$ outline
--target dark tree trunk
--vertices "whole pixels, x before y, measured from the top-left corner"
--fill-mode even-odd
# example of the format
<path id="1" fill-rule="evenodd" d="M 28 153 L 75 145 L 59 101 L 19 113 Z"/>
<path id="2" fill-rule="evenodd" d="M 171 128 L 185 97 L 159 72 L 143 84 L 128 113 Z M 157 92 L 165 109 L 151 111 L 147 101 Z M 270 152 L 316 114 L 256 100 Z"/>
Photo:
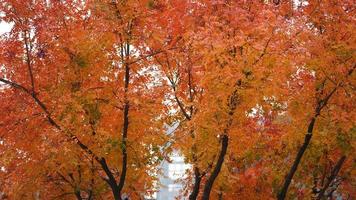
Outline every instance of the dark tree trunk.
<path id="1" fill-rule="evenodd" d="M 108 166 L 105 159 L 103 158 L 102 158 L 99 163 L 104 171 L 108 177 L 108 178 L 104 180 L 107 182 L 111 189 L 115 200 L 121 200 L 121 196 L 117 185 L 116 180 Z"/>
<path id="2" fill-rule="evenodd" d="M 218 176 L 222 167 L 227 150 L 228 146 L 228 140 L 229 140 L 228 136 L 224 134 L 224 135 L 221 136 L 221 150 L 219 155 L 218 160 L 213 171 L 207 181 L 205 185 L 203 193 L 202 200 L 209 200 L 210 195 L 214 182 Z"/>
<path id="3" fill-rule="evenodd" d="M 127 41 L 125 51 L 126 49 L 125 56 L 125 76 L 124 89 L 125 93 L 124 100 L 124 110 L 123 117 L 124 123 L 123 121 L 122 138 L 122 167 L 119 181 L 118 186 L 118 195 L 120 196 L 120 200 L 121 200 L 121 192 L 124 186 L 126 177 L 127 169 L 127 161 L 128 157 L 127 152 L 127 142 L 129 122 L 129 101 L 128 96 L 130 76 L 130 66 L 129 62 L 130 50 L 130 45 L 129 41 Z M 131 26 L 129 23 L 129 27 Z"/>
<path id="4" fill-rule="evenodd" d="M 128 102 L 126 102 L 124 108 L 124 125 L 122 135 L 122 166 L 121 173 L 118 186 L 119 192 L 121 195 L 121 192 L 124 186 L 127 170 L 127 141 L 128 125 L 129 123 L 128 118 L 129 106 Z"/>
<path id="5" fill-rule="evenodd" d="M 304 154 L 304 153 L 308 146 L 312 137 L 314 125 L 317 118 L 322 110 L 327 104 L 330 99 L 336 91 L 342 84 L 341 80 L 331 91 L 331 92 L 322 99 L 318 101 L 317 107 L 316 107 L 314 116 L 311 120 L 308 127 L 308 131 L 306 135 L 305 134 L 305 139 L 303 144 L 299 149 L 297 155 L 291 168 L 287 175 L 282 188 L 278 194 L 277 198 L 279 199 L 277 200 L 284 200 L 286 196 L 288 189 L 292 179 Z M 352 74 L 356 67 L 356 65 L 354 65 L 347 73 L 345 78 L 349 77 Z"/>
<path id="6" fill-rule="evenodd" d="M 286 196 L 289 186 L 294 175 L 297 170 L 299 164 L 304 154 L 304 153 L 308 146 L 312 137 L 312 134 L 314 126 L 316 119 L 316 117 L 313 117 L 308 127 L 308 133 L 305 135 L 305 139 L 303 145 L 300 147 L 294 162 L 287 176 L 286 177 L 284 184 L 279 194 L 278 195 L 278 200 L 284 200 Z"/>
<path id="7" fill-rule="evenodd" d="M 346 156 L 342 156 L 337 163 L 333 169 L 329 177 L 328 178 L 326 183 L 322 189 L 321 189 L 317 198 L 317 200 L 320 200 L 324 198 L 326 199 L 328 195 L 326 194 L 324 194 L 329 187 L 332 182 L 337 176 L 343 164 L 346 159 Z"/>
<path id="8" fill-rule="evenodd" d="M 80 193 L 80 189 L 79 191 L 75 191 L 75 195 L 77 199 L 78 200 L 83 200 Z"/>
<path id="9" fill-rule="evenodd" d="M 198 196 L 200 188 L 201 178 L 202 180 L 202 175 L 200 173 L 198 168 L 196 167 L 194 167 L 194 182 L 195 180 L 193 187 L 193 189 L 190 195 L 189 196 L 189 200 L 196 200 Z"/>

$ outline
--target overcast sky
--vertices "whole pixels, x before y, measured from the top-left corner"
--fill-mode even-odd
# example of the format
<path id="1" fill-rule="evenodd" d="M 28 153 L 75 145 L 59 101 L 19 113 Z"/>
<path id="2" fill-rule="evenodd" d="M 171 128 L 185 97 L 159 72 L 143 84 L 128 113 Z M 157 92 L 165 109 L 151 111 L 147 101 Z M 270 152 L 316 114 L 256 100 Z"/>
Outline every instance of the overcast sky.
<path id="1" fill-rule="evenodd" d="M 0 24 L 0 35 L 1 35 L 10 31 L 11 29 L 11 25 L 8 23 L 1 21 Z"/>

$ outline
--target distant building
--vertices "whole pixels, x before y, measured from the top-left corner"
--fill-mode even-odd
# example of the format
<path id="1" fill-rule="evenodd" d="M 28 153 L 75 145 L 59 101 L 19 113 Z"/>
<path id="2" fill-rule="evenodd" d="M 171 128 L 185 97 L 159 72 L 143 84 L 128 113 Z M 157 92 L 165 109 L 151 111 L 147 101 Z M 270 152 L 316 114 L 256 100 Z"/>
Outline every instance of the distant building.
<path id="1" fill-rule="evenodd" d="M 178 151 L 173 151 L 169 156 L 171 163 L 165 160 L 161 163 L 162 173 L 159 177 L 159 186 L 157 192 L 149 198 L 145 199 L 154 200 L 175 200 L 176 197 L 180 195 L 180 192 L 183 187 L 182 183 L 177 182 L 178 179 L 184 178 L 187 170 L 192 167 L 188 164 L 184 163 L 184 157 L 180 155 Z M 165 126 L 167 135 L 173 134 L 177 127 L 178 127 L 179 123 L 176 123 L 171 126 Z M 179 198 L 182 199 L 187 199 L 185 198 Z"/>
<path id="2" fill-rule="evenodd" d="M 163 174 L 164 175 L 159 178 L 160 180 L 160 184 L 162 185 L 159 189 L 156 196 L 157 200 L 174 200 L 176 196 L 177 196 L 181 193 L 179 193 L 182 188 L 182 184 L 176 182 L 177 180 L 178 179 L 184 177 L 186 170 L 190 168 L 190 165 L 184 163 L 184 157 L 180 156 L 177 152 L 173 152 L 170 158 L 172 162 L 171 163 L 167 161 L 163 161 L 162 166 Z"/>

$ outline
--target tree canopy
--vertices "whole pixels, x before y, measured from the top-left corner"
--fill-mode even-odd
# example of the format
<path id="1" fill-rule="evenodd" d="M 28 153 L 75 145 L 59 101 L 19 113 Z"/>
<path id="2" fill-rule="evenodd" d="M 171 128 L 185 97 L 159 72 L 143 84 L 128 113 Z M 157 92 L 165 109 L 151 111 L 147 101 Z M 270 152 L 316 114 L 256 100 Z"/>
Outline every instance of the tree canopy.
<path id="1" fill-rule="evenodd" d="M 352 199 L 356 198 L 354 153 L 356 145 L 355 108 L 355 6 L 352 0 L 256 1 L 232 0 L 101 0 L 87 1 L 65 0 L 0 0 L 0 20 L 11 25 L 11 32 L 0 35 L 0 199 L 72 199 L 83 200 L 106 199 L 143 199 L 155 193 L 159 187 L 160 163 L 168 159 L 172 150 L 178 151 L 191 167 L 179 181 L 185 185 L 177 199 L 201 200 L 216 199 Z M 176 127 L 172 134 L 167 134 L 167 125 Z"/>

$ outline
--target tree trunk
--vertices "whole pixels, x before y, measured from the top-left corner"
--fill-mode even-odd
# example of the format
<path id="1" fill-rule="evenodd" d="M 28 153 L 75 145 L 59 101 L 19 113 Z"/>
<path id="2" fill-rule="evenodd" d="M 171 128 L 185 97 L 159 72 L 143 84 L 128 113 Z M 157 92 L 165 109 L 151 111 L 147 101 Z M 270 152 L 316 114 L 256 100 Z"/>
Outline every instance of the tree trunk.
<path id="1" fill-rule="evenodd" d="M 190 195 L 189 196 L 189 200 L 196 200 L 198 196 L 200 187 L 200 185 L 202 177 L 200 173 L 198 168 L 196 167 L 194 167 L 194 182 L 195 180 L 193 187 L 193 189 Z"/>
<path id="2" fill-rule="evenodd" d="M 228 136 L 224 134 L 224 135 L 221 136 L 221 150 L 219 155 L 218 160 L 214 169 L 206 183 L 204 188 L 202 200 L 209 200 L 210 194 L 215 180 L 219 174 L 222 167 L 227 150 L 228 146 L 228 140 L 229 140 Z"/>
<path id="3" fill-rule="evenodd" d="M 129 62 L 130 50 L 130 45 L 129 41 L 126 42 L 125 63 L 125 75 L 124 90 L 125 94 L 124 99 L 124 107 L 123 120 L 124 118 L 122 133 L 122 167 L 119 181 L 118 186 L 118 192 L 120 196 L 120 200 L 121 200 L 121 192 L 124 186 L 125 180 L 126 179 L 127 167 L 127 138 L 129 123 L 129 101 L 128 96 L 130 76 L 130 66 Z M 130 23 L 129 26 L 131 26 Z"/>
<path id="4" fill-rule="evenodd" d="M 333 169 L 330 176 L 329 176 L 327 181 L 326 183 L 319 193 L 317 200 L 320 200 L 324 198 L 326 199 L 325 196 L 328 196 L 324 194 L 325 192 L 329 187 L 332 182 L 337 176 L 343 164 L 346 159 L 346 156 L 342 156 L 337 163 Z"/>
<path id="5" fill-rule="evenodd" d="M 78 200 L 83 200 L 80 193 L 80 190 L 76 191 L 75 190 L 75 195 L 77 199 Z"/>
<path id="6" fill-rule="evenodd" d="M 303 157 L 304 153 L 308 146 L 312 137 L 313 130 L 316 119 L 316 117 L 313 117 L 310 123 L 309 123 L 307 135 L 306 133 L 305 138 L 303 145 L 300 147 L 294 162 L 287 176 L 286 177 L 284 184 L 279 194 L 278 195 L 278 200 L 284 200 L 286 196 L 287 192 L 288 189 L 292 179 L 297 169 L 302 157 Z"/>
<path id="7" fill-rule="evenodd" d="M 303 157 L 304 153 L 308 146 L 312 137 L 313 133 L 314 125 L 317 118 L 320 114 L 322 110 L 327 104 L 330 99 L 333 95 L 336 92 L 337 88 L 341 86 L 343 81 L 340 81 L 331 91 L 326 97 L 318 101 L 318 104 L 315 110 L 315 114 L 313 118 L 311 120 L 308 127 L 308 131 L 306 135 L 305 134 L 305 139 L 303 145 L 300 147 L 294 162 L 285 180 L 282 188 L 277 197 L 278 199 L 279 200 L 284 200 L 286 196 L 289 186 L 297 169 L 302 157 Z M 354 65 L 347 73 L 345 78 L 346 78 L 351 75 L 356 67 L 356 65 Z"/>

